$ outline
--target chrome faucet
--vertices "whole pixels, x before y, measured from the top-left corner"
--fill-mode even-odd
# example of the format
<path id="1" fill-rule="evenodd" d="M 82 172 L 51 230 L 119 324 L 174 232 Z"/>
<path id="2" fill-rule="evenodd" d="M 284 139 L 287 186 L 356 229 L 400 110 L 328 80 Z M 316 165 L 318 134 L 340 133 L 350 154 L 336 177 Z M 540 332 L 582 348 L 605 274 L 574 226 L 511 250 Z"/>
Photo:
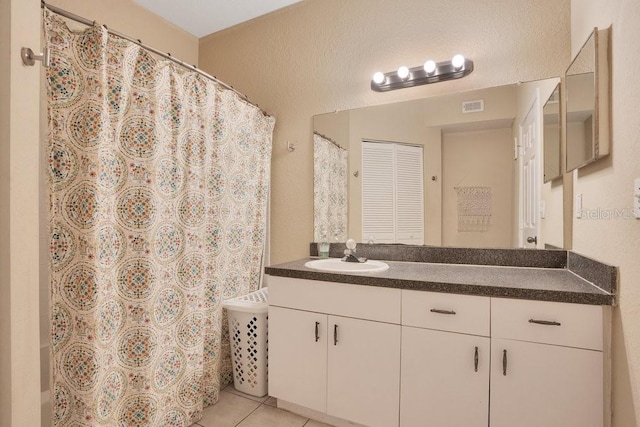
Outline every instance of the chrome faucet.
<path id="1" fill-rule="evenodd" d="M 357 245 L 354 239 L 348 239 L 346 242 L 346 247 L 348 248 L 344 250 L 345 257 L 341 260 L 345 262 L 361 263 L 365 263 L 368 259 L 363 257 L 358 257 L 355 255 L 356 251 L 356 247 Z"/>

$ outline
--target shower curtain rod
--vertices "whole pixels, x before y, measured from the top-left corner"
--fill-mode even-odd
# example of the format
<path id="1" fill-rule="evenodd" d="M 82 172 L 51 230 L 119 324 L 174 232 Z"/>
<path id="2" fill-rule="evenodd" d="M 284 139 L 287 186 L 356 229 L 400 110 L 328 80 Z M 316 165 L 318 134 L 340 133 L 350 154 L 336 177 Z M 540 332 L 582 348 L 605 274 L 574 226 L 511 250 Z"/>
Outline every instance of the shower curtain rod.
<path id="1" fill-rule="evenodd" d="M 346 151 L 346 148 L 344 148 L 337 143 L 337 142 L 326 136 L 318 132 L 314 131 L 313 133 L 323 138 L 339 148 Z"/>
<path id="2" fill-rule="evenodd" d="M 196 72 L 205 77 L 219 84 L 225 88 L 234 92 L 244 101 L 257 108 L 266 116 L 270 117 L 270 114 L 260 108 L 258 104 L 251 102 L 248 97 L 231 86 L 225 83 L 213 76 L 199 69 L 194 65 L 189 64 L 181 60 L 174 57 L 169 53 L 165 53 L 143 43 L 140 39 L 136 39 L 109 28 L 104 23 L 103 27 L 111 34 L 123 39 L 125 39 L 155 54 L 172 61 L 184 67 Z M 41 7 L 64 17 L 88 26 L 95 26 L 97 22 L 85 18 L 60 8 L 48 4 L 43 0 L 41 0 Z"/>

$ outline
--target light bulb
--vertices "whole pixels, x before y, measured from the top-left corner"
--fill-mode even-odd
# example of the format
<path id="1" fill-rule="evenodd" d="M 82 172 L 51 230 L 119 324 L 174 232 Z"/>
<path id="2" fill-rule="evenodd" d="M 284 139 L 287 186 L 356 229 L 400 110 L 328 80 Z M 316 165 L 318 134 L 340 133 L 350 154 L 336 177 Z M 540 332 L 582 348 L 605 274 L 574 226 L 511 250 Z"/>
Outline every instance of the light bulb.
<path id="1" fill-rule="evenodd" d="M 427 60 L 424 65 L 424 69 L 427 74 L 431 74 L 435 71 L 436 67 L 436 63 L 432 60 Z"/>
<path id="2" fill-rule="evenodd" d="M 409 71 L 408 67 L 404 66 L 401 66 L 397 71 L 397 76 L 403 80 L 406 80 L 409 75 Z"/>
<path id="3" fill-rule="evenodd" d="M 385 77 L 383 73 L 381 72 L 377 72 L 373 75 L 373 79 L 374 83 L 379 84 L 383 83 L 385 81 Z"/>
<path id="4" fill-rule="evenodd" d="M 464 65 L 465 59 L 463 55 L 457 54 L 452 59 L 452 64 L 455 69 L 460 69 Z"/>

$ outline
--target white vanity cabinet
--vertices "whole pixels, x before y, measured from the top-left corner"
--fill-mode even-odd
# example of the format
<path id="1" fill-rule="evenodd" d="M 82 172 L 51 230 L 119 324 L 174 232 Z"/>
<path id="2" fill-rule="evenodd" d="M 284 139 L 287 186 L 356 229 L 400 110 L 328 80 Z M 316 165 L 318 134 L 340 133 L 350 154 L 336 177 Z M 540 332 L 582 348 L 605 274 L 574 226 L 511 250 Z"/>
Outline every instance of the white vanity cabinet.
<path id="1" fill-rule="evenodd" d="M 283 402 L 285 408 L 338 425 L 348 425 L 348 421 L 371 427 L 458 426 L 523 427 L 608 427 L 610 419 L 608 385 L 609 367 L 610 307 L 441 293 L 317 281 L 271 276 L 269 282 L 269 393 Z"/>
<path id="2" fill-rule="evenodd" d="M 327 414 L 369 426 L 398 426 L 400 374 L 400 326 L 378 322 L 334 316 L 329 316 L 330 331 L 337 327 L 337 342 L 333 338 L 333 330 L 330 334 L 328 350 L 327 395 Z"/>
<path id="3" fill-rule="evenodd" d="M 492 298 L 492 350 L 490 427 L 540 427 L 603 427 L 605 418 L 603 411 L 605 407 L 603 369 L 603 307 L 598 306 Z"/>
<path id="4" fill-rule="evenodd" d="M 400 423 L 401 427 L 428 425 L 443 427 L 487 427 L 489 413 L 490 331 L 490 298 L 482 297 L 402 290 L 402 342 Z"/>
<path id="5" fill-rule="evenodd" d="M 339 418 L 369 426 L 392 427 L 398 425 L 400 376 L 400 290 L 276 277 L 271 277 L 269 283 L 269 393 L 274 397 Z"/>
<path id="6" fill-rule="evenodd" d="M 269 395 L 274 396 L 320 412 L 326 412 L 327 396 L 327 315 L 317 313 L 270 306 L 269 311 Z"/>

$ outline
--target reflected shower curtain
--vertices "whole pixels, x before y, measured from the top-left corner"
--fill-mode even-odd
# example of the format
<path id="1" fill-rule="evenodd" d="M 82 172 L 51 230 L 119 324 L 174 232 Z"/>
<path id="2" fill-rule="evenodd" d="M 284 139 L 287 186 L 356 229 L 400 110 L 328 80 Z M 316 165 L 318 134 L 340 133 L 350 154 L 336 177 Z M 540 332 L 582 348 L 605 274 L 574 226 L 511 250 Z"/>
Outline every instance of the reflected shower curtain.
<path id="1" fill-rule="evenodd" d="M 217 401 L 220 385 L 232 380 L 227 337 L 223 336 L 221 300 L 258 289 L 265 238 L 266 212 L 270 171 L 271 143 L 274 120 L 211 81 L 168 61 L 159 61 L 137 45 L 107 33 L 100 25 L 74 33 L 56 15 L 46 14 L 45 35 L 52 52 L 51 67 L 47 70 L 48 112 L 48 159 L 52 335 L 52 413 L 55 426 L 187 426 L 201 417 L 202 408 Z"/>
<path id="2" fill-rule="evenodd" d="M 347 189 L 348 151 L 342 148 L 320 135 L 314 133 L 314 238 L 317 242 L 324 238 L 331 242 L 345 242 L 347 238 Z"/>

